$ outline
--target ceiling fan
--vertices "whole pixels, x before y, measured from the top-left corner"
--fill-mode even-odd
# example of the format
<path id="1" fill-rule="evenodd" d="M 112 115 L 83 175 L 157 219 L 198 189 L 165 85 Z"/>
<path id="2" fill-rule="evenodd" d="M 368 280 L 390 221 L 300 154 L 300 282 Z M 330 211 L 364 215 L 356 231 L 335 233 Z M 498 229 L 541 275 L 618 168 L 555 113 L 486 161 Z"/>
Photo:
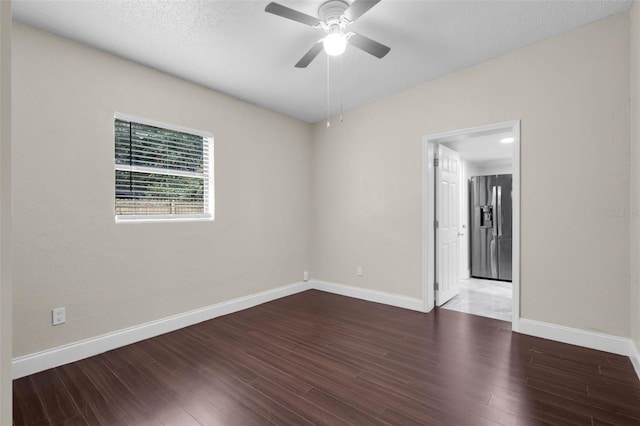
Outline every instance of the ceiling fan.
<path id="1" fill-rule="evenodd" d="M 328 55 L 335 56 L 342 54 L 345 50 L 348 43 L 378 58 L 382 58 L 389 52 L 390 48 L 364 36 L 353 32 L 345 32 L 346 27 L 354 22 L 381 0 L 356 0 L 350 5 L 344 0 L 329 0 L 321 4 L 318 10 L 318 18 L 306 14 L 274 2 L 269 3 L 265 8 L 266 12 L 302 23 L 315 28 L 322 28 L 327 35 L 321 39 L 296 63 L 295 68 L 306 68 L 316 56 L 324 49 Z"/>

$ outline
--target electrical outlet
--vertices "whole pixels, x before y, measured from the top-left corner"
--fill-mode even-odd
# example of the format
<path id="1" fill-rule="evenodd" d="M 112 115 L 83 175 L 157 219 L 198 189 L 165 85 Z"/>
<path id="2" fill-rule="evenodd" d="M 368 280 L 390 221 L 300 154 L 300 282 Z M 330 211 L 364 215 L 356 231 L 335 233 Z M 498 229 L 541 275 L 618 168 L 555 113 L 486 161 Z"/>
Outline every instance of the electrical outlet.
<path id="1" fill-rule="evenodd" d="M 308 281 L 309 277 L 309 273 L 308 271 L 304 271 L 303 276 L 303 281 Z"/>
<path id="2" fill-rule="evenodd" d="M 362 266 L 358 266 L 357 269 L 357 276 L 363 276 L 363 270 Z"/>
<path id="3" fill-rule="evenodd" d="M 61 307 L 59 308 L 54 308 L 52 311 L 52 325 L 54 326 L 62 324 L 66 322 L 66 316 L 65 307 Z"/>

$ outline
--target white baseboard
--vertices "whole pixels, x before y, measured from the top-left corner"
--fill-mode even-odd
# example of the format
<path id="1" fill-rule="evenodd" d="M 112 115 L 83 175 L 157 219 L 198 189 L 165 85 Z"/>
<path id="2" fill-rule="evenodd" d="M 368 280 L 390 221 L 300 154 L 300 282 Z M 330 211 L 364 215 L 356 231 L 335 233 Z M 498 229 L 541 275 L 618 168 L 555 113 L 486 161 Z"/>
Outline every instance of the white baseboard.
<path id="1" fill-rule="evenodd" d="M 640 354 L 637 347 L 632 339 L 615 336 L 568 327 L 543 322 L 520 318 L 518 332 L 533 336 L 584 347 L 621 355 L 629 357 L 633 365 L 638 378 L 640 379 Z"/>
<path id="2" fill-rule="evenodd" d="M 424 312 L 424 303 L 422 299 L 415 298 L 363 288 L 323 281 L 315 280 L 311 280 L 312 288 L 336 294 L 389 305 L 417 311 Z"/>
<path id="3" fill-rule="evenodd" d="M 598 350 L 631 357 L 633 349 L 633 343 L 631 339 L 625 338 L 558 325 L 521 318 L 519 322 L 519 331 L 520 333 L 552 340 Z"/>
<path id="4" fill-rule="evenodd" d="M 638 376 L 640 379 L 640 351 L 633 341 L 631 341 L 631 346 L 632 346 L 631 350 L 632 352 L 629 356 L 631 361 Z"/>
<path id="5" fill-rule="evenodd" d="M 304 291 L 309 290 L 312 286 L 307 282 L 299 282 L 255 294 L 234 299 L 191 311 L 95 337 L 13 359 L 12 364 L 12 374 L 14 379 L 26 376 L 41 371 L 93 356 L 114 349 L 198 323 L 245 309 L 267 302 Z"/>

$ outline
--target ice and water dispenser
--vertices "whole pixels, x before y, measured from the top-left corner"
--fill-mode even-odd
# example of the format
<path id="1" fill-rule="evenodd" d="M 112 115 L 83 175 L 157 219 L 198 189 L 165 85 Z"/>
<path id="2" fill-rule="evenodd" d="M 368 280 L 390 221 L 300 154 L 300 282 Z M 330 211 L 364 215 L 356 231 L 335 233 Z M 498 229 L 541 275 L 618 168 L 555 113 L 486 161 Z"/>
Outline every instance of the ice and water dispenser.
<path id="1" fill-rule="evenodd" d="M 492 228 L 493 226 L 493 206 L 489 205 L 484 205 L 486 206 L 480 206 L 480 227 L 487 228 Z"/>

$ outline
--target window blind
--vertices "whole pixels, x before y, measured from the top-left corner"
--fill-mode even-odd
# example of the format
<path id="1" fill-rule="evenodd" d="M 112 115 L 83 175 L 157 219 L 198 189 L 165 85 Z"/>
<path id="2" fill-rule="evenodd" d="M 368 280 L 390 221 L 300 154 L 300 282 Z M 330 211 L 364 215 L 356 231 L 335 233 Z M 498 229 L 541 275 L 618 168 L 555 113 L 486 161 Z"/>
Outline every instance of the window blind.
<path id="1" fill-rule="evenodd" d="M 115 212 L 117 219 L 136 219 L 200 217 L 211 217 L 209 198 L 210 138 L 205 136 L 122 119 L 116 117 L 114 122 L 115 144 Z"/>

